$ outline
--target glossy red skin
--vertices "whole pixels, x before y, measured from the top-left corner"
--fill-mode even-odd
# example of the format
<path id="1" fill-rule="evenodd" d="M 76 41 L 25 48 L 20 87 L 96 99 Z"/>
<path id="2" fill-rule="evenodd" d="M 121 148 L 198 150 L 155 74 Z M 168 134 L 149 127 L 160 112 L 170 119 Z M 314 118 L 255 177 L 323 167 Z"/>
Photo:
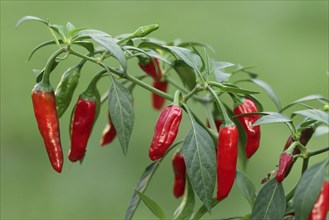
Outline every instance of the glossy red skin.
<path id="1" fill-rule="evenodd" d="M 181 197 L 184 193 L 185 189 L 186 177 L 186 167 L 185 162 L 183 157 L 184 156 L 179 153 L 176 153 L 173 158 L 172 160 L 172 164 L 174 172 L 175 178 L 173 192 L 176 198 L 177 198 Z"/>
<path id="2" fill-rule="evenodd" d="M 100 141 L 100 145 L 103 146 L 112 142 L 116 136 L 116 130 L 110 118 L 109 119 L 108 124 L 106 126 L 103 131 L 101 140 Z"/>
<path id="3" fill-rule="evenodd" d="M 165 102 L 166 99 L 161 96 L 158 95 L 154 93 L 152 93 L 152 103 L 154 108 L 158 110 L 159 110 L 164 106 Z M 168 83 L 167 81 L 161 82 L 154 81 L 153 83 L 153 87 L 163 92 L 167 92 L 168 87 Z"/>
<path id="4" fill-rule="evenodd" d="M 173 105 L 165 107 L 160 114 L 157 121 L 153 138 L 149 150 L 149 156 L 151 160 L 156 160 L 162 157 L 170 146 L 171 146 L 175 139 L 177 135 L 179 127 L 182 117 L 182 111 L 177 105 L 173 104 Z"/>
<path id="5" fill-rule="evenodd" d="M 162 74 L 160 66 L 157 58 L 154 58 L 156 65 L 157 63 L 158 70 L 158 74 L 157 74 L 155 65 L 154 64 L 150 59 L 147 63 L 139 62 L 139 65 L 140 67 L 143 71 L 154 79 L 154 81 L 160 81 L 162 77 Z"/>
<path id="6" fill-rule="evenodd" d="M 320 194 L 316 201 L 310 214 L 308 220 L 325 220 L 329 209 L 329 181 L 325 181 L 322 186 Z"/>
<path id="7" fill-rule="evenodd" d="M 75 162 L 84 158 L 89 137 L 91 133 L 95 119 L 96 113 L 96 101 L 85 99 L 79 97 L 75 107 L 72 119 L 71 126 L 71 147 L 69 153 L 69 157 L 68 155 L 70 161 Z"/>
<path id="8" fill-rule="evenodd" d="M 280 157 L 278 170 L 276 174 L 276 178 L 279 183 L 282 182 L 290 170 L 293 163 L 293 156 L 290 154 L 285 152 L 281 154 Z"/>
<path id="9" fill-rule="evenodd" d="M 56 101 L 54 93 L 52 90 L 44 91 L 39 87 L 36 86 L 32 91 L 32 99 L 34 111 L 40 133 L 44 141 L 45 146 L 47 151 L 50 162 L 55 171 L 61 174 L 63 163 L 63 155 L 60 138 L 60 129 L 58 117 L 56 107 Z"/>
<path id="10" fill-rule="evenodd" d="M 250 115 L 242 116 L 238 117 L 239 122 L 241 123 L 246 133 L 246 147 L 245 145 L 246 154 L 247 158 L 249 158 L 256 152 L 259 147 L 260 141 L 260 126 L 254 126 L 253 128 L 252 124 L 258 120 L 259 116 L 255 114 L 256 115 Z M 235 115 L 248 113 L 257 112 L 259 111 L 253 101 L 245 97 L 244 102 L 244 103 L 239 105 L 239 106 L 234 109 L 234 113 Z"/>
<path id="11" fill-rule="evenodd" d="M 227 197 L 233 185 L 236 174 L 236 169 L 238 153 L 238 128 L 234 125 L 232 126 L 224 127 L 220 128 L 219 133 L 218 145 L 217 152 L 217 193 L 217 200 L 219 201 Z"/>

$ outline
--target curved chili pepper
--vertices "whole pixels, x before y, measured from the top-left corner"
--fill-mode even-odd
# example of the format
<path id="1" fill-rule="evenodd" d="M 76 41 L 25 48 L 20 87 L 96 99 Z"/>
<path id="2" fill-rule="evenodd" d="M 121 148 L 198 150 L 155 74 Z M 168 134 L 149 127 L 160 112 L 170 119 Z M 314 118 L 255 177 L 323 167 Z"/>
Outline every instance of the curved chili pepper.
<path id="1" fill-rule="evenodd" d="M 102 137 L 100 141 L 100 145 L 103 146 L 112 142 L 116 136 L 116 130 L 112 122 L 110 115 L 109 114 L 109 118 L 108 123 L 104 129 L 102 135 Z"/>
<path id="2" fill-rule="evenodd" d="M 173 104 L 173 105 L 165 107 L 160 114 L 157 121 L 153 138 L 149 150 L 149 156 L 151 160 L 155 160 L 161 158 L 174 141 L 177 135 L 179 127 L 182 117 L 182 110 L 177 105 Z"/>
<path id="3" fill-rule="evenodd" d="M 161 96 L 157 95 L 156 93 L 152 93 L 153 106 L 155 109 L 160 110 L 163 106 L 165 104 L 165 100 L 167 100 Z M 168 82 L 166 81 L 160 82 L 154 81 L 153 83 L 153 87 L 161 91 L 166 92 L 167 92 L 168 84 Z"/>
<path id="4" fill-rule="evenodd" d="M 173 191 L 176 198 L 177 198 L 181 197 L 184 193 L 185 189 L 186 177 L 186 167 L 184 159 L 182 154 L 178 153 L 176 153 L 173 158 L 172 160 L 172 164 L 174 172 L 175 178 L 174 182 L 174 186 Z"/>
<path id="5" fill-rule="evenodd" d="M 217 182 L 218 186 L 217 191 L 217 200 L 219 201 L 227 197 L 233 185 L 236 174 L 236 169 L 238 153 L 238 128 L 234 125 L 230 125 L 232 126 L 224 127 L 220 128 L 219 132 L 217 154 Z"/>
<path id="6" fill-rule="evenodd" d="M 322 186 L 319 197 L 317 199 L 309 216 L 308 220 L 326 220 L 326 217 L 329 210 L 329 181 L 325 181 Z"/>
<path id="7" fill-rule="evenodd" d="M 69 160 L 73 162 L 80 161 L 84 158 L 89 137 L 91 133 L 96 116 L 96 96 L 92 96 L 84 94 L 81 94 L 75 106 L 72 119 L 71 126 L 71 147 L 69 153 Z"/>
<path id="8" fill-rule="evenodd" d="M 41 82 L 36 84 L 32 91 L 32 99 L 34 111 L 40 133 L 44 141 L 45 145 L 51 165 L 57 172 L 61 173 L 63 164 L 63 156 L 60 138 L 60 129 L 57 111 L 56 110 L 56 101 L 55 96 L 53 90 L 50 85 L 46 85 Z"/>
<path id="9" fill-rule="evenodd" d="M 280 156 L 278 171 L 277 170 L 276 178 L 279 183 L 283 181 L 286 176 L 289 172 L 293 163 L 293 155 L 289 153 L 285 152 L 283 152 Z"/>
<path id="10" fill-rule="evenodd" d="M 67 70 L 63 75 L 60 82 L 57 87 L 55 91 L 58 116 L 61 117 L 68 107 L 72 99 L 72 97 L 76 88 L 77 87 L 80 76 L 80 66 L 78 65 L 79 66 L 72 67 Z"/>
<path id="11" fill-rule="evenodd" d="M 252 124 L 258 120 L 259 116 L 255 114 L 256 115 L 250 114 L 252 115 L 239 116 L 238 119 L 239 121 L 242 125 L 243 126 L 246 133 L 246 147 L 245 145 L 246 154 L 247 158 L 249 158 L 256 152 L 259 147 L 260 139 L 260 126 L 252 126 Z M 243 114 L 247 113 L 258 112 L 258 110 L 256 106 L 253 101 L 245 97 L 244 102 L 244 103 L 237 106 L 234 110 L 235 115 Z"/>
<path id="12" fill-rule="evenodd" d="M 150 60 L 140 60 L 139 63 L 140 68 L 147 74 L 153 78 L 155 82 L 156 81 L 160 81 L 162 77 L 162 72 L 160 68 L 159 62 L 157 58 L 153 58 L 157 66 L 158 70 L 158 72 L 157 73 L 156 67 L 152 61 Z"/>

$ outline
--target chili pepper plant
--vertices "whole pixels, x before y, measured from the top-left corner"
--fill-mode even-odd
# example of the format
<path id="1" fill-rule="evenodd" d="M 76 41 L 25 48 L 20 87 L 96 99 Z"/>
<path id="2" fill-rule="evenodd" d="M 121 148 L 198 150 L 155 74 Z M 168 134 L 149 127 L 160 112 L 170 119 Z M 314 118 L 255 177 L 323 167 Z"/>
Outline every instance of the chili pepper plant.
<path id="1" fill-rule="evenodd" d="M 159 116 L 155 125 L 153 139 L 143 147 L 149 151 L 149 164 L 141 175 L 126 212 L 122 214 L 125 219 L 132 219 L 141 200 L 158 219 L 199 219 L 229 197 L 232 187 L 235 183 L 250 205 L 250 212 L 233 219 L 326 219 L 329 204 L 328 187 L 328 157 L 312 166 L 308 166 L 310 160 L 320 154 L 328 154 L 329 146 L 306 146 L 311 138 L 328 133 L 329 117 L 329 98 L 317 94 L 303 97 L 282 107 L 276 94 L 267 83 L 260 79 L 251 67 L 215 59 L 212 47 L 204 43 L 175 40 L 168 42 L 152 37 L 152 33 L 158 29 L 160 25 L 154 24 L 139 27 L 134 31 L 114 37 L 103 31 L 87 28 L 77 28 L 69 22 L 65 25 L 54 24 L 47 20 L 32 16 L 25 16 L 18 21 L 17 26 L 29 21 L 36 21 L 48 28 L 51 34 L 51 39 L 38 45 L 32 50 L 29 59 L 40 49 L 54 44 L 57 48 L 50 56 L 43 69 L 37 72 L 36 83 L 32 91 L 33 106 L 36 119 L 52 168 L 59 173 L 65 172 L 62 164 L 80 162 L 88 159 L 87 149 L 89 136 L 99 135 L 101 147 L 110 144 L 116 137 L 119 141 L 124 155 L 129 154 L 130 138 L 135 126 L 134 102 L 138 102 L 139 97 L 134 97 L 134 88 L 140 87 L 150 94 L 150 105 L 148 111 L 159 111 Z M 261 144 L 261 127 L 272 123 L 281 123 L 283 127 L 287 126 L 287 143 L 274 143 L 283 150 L 281 155 L 276 155 L 277 163 L 262 182 L 262 187 L 258 193 L 255 186 L 246 174 L 248 161 L 252 160 L 258 149 L 269 147 Z M 150 198 L 147 194 L 147 188 L 164 157 L 171 157 L 173 169 L 167 171 L 173 173 L 173 200 L 182 198 L 180 204 L 172 215 L 164 215 L 165 211 L 156 203 L 162 198 Z M 68 152 L 64 152 L 61 145 L 59 119 L 64 114 L 71 114 L 70 129 L 71 146 Z M 79 63 L 64 72 L 59 82 L 51 81 L 51 74 L 59 74 L 56 67 L 72 57 L 80 59 Z M 261 91 L 267 94 L 277 108 L 276 112 L 264 111 L 258 95 Z M 282 184 L 289 173 L 299 171 L 303 173 L 293 188 L 284 188 Z M 189 121 L 190 129 L 182 140 L 176 138 L 182 120 Z M 84 91 L 75 91 L 81 77 L 95 74 Z M 110 79 L 108 91 L 99 91 L 97 83 L 106 78 Z M 101 108 L 108 108 L 107 121 L 96 121 Z M 94 123 L 103 123 L 105 127 L 103 134 L 92 133 Z M 95 73 L 83 71 L 86 63 L 94 63 Z M 140 68 L 138 72 L 130 72 L 128 66 L 136 63 Z M 194 108 L 200 104 L 205 110 L 206 114 L 197 114 Z M 256 84 L 257 91 L 247 89 L 243 87 L 247 83 Z M 243 171 L 236 168 L 239 159 L 245 166 Z M 301 168 L 294 164 L 297 160 L 303 161 Z M 78 100 L 72 100 L 74 93 L 80 94 Z M 196 199 L 201 201 L 202 207 L 196 207 Z M 119 65 L 111 66 L 112 60 L 116 61 Z M 147 77 L 151 78 L 151 84 L 147 83 Z M 70 103 L 75 105 L 70 109 Z M 293 105 L 295 110 L 291 111 Z"/>

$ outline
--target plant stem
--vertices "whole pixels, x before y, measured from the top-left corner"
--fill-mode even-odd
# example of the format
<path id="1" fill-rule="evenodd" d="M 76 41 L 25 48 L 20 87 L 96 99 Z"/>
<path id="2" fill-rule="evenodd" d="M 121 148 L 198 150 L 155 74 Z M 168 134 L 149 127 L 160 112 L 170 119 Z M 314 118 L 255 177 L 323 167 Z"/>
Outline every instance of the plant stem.
<path id="1" fill-rule="evenodd" d="M 190 91 L 187 95 L 183 96 L 183 102 L 185 102 L 195 94 L 199 91 L 200 91 L 199 87 L 197 86 L 195 86 L 192 91 Z"/>
<path id="2" fill-rule="evenodd" d="M 329 151 L 329 147 L 325 147 L 327 148 L 323 148 L 321 149 L 316 151 L 312 151 L 308 153 L 308 155 L 309 157 L 317 155 L 327 151 Z"/>
<path id="3" fill-rule="evenodd" d="M 301 171 L 302 175 L 306 170 L 308 168 L 309 158 L 308 157 L 303 159 L 302 172 Z"/>
<path id="4" fill-rule="evenodd" d="M 286 198 L 286 202 L 290 201 L 292 198 L 294 194 L 296 187 L 297 186 L 294 186 L 291 191 L 287 194 Z"/>
<path id="5" fill-rule="evenodd" d="M 46 64 L 45 69 L 42 80 L 42 83 L 47 84 L 49 84 L 49 78 L 51 70 L 51 68 L 53 64 L 53 63 L 57 57 L 58 56 L 62 53 L 66 51 L 66 48 L 60 48 L 60 49 L 53 53 L 48 60 Z"/>

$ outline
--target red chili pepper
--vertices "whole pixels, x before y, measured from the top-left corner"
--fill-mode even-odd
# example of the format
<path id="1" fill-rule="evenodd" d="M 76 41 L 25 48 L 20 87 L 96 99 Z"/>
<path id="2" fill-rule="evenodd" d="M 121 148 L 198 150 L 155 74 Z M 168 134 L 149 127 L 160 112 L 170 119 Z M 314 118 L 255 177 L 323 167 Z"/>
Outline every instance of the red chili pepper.
<path id="1" fill-rule="evenodd" d="M 286 176 L 289 172 L 293 163 L 293 155 L 289 153 L 285 152 L 283 152 L 280 156 L 278 171 L 277 170 L 276 178 L 278 182 L 282 182 Z"/>
<path id="2" fill-rule="evenodd" d="M 255 114 L 255 115 L 250 114 L 252 115 L 247 115 L 238 117 L 239 122 L 242 124 L 246 133 L 246 147 L 245 145 L 246 154 L 247 158 L 249 158 L 256 152 L 259 147 L 260 139 L 260 126 L 252 126 L 252 124 L 258 120 L 259 116 Z M 258 112 L 258 110 L 256 106 L 253 101 L 245 97 L 243 105 L 242 103 L 233 110 L 236 115 L 241 114 L 256 112 Z"/>
<path id="3" fill-rule="evenodd" d="M 103 146 L 112 142 L 116 136 L 116 130 L 112 122 L 110 115 L 109 114 L 109 118 L 108 123 L 104 129 L 102 135 L 102 137 L 100 141 L 100 145 Z"/>
<path id="4" fill-rule="evenodd" d="M 217 200 L 219 201 L 227 197 L 233 185 L 236 174 L 236 169 L 238 153 L 238 128 L 234 125 L 230 125 L 232 126 L 224 127 L 220 128 L 219 132 L 219 136 L 217 152 L 217 181 L 218 185 L 217 192 Z"/>
<path id="5" fill-rule="evenodd" d="M 166 92 L 167 92 L 168 86 L 168 82 L 166 81 L 160 81 L 162 77 L 162 72 L 160 67 L 159 62 L 157 58 L 154 58 L 154 60 L 157 66 L 158 70 L 158 72 L 157 73 L 156 67 L 152 61 L 150 60 L 145 61 L 141 61 L 140 60 L 139 65 L 143 71 L 153 78 L 153 87 L 161 91 Z M 162 108 L 165 102 L 165 98 L 162 97 L 154 93 L 152 93 L 152 103 L 154 108 L 158 110 Z"/>
<path id="6" fill-rule="evenodd" d="M 325 181 L 322 186 L 320 194 L 316 201 L 310 214 L 308 220 L 326 220 L 327 213 L 329 210 L 329 181 Z"/>
<path id="7" fill-rule="evenodd" d="M 146 73 L 154 79 L 154 81 L 160 81 L 162 77 L 162 73 L 160 67 L 159 62 L 157 58 L 154 58 L 154 60 L 157 66 L 158 70 L 158 72 L 157 73 L 156 67 L 152 61 L 150 60 L 145 60 L 147 61 L 141 60 L 139 63 L 140 68 Z"/>
<path id="8" fill-rule="evenodd" d="M 92 130 L 95 119 L 96 113 L 96 97 L 89 96 L 82 94 L 79 98 L 76 104 L 73 115 L 71 125 L 71 147 L 69 153 L 69 157 L 70 161 L 75 162 L 84 158 L 86 150 L 88 140 Z"/>
<path id="9" fill-rule="evenodd" d="M 152 93 L 153 106 L 155 109 L 160 110 L 163 106 L 165 104 L 165 100 L 167 100 L 161 96 L 158 95 L 154 93 Z M 160 90 L 160 91 L 167 92 L 168 84 L 168 82 L 166 81 L 160 82 L 154 81 L 153 83 L 153 87 Z"/>
<path id="10" fill-rule="evenodd" d="M 46 85 L 41 82 L 41 83 L 36 84 L 32 91 L 32 100 L 34 109 L 34 113 L 37 121 L 39 130 L 42 137 L 44 141 L 50 162 L 52 166 L 57 172 L 61 173 L 63 164 L 63 156 L 61 144 L 60 139 L 60 129 L 57 111 L 56 108 L 56 101 L 55 97 L 54 92 L 50 85 Z"/>
<path id="11" fill-rule="evenodd" d="M 186 177 L 186 167 L 184 159 L 182 154 L 178 153 L 176 153 L 173 158 L 172 161 L 173 168 L 175 177 L 174 183 L 174 187 L 173 191 L 176 198 L 177 198 L 181 197 L 184 193 L 185 189 Z"/>
<path id="12" fill-rule="evenodd" d="M 151 145 L 149 149 L 149 156 L 151 160 L 155 160 L 161 158 L 174 141 L 177 135 L 179 127 L 182 117 L 182 110 L 177 105 L 173 104 L 163 109 L 158 118 L 156 125 L 154 134 Z"/>

